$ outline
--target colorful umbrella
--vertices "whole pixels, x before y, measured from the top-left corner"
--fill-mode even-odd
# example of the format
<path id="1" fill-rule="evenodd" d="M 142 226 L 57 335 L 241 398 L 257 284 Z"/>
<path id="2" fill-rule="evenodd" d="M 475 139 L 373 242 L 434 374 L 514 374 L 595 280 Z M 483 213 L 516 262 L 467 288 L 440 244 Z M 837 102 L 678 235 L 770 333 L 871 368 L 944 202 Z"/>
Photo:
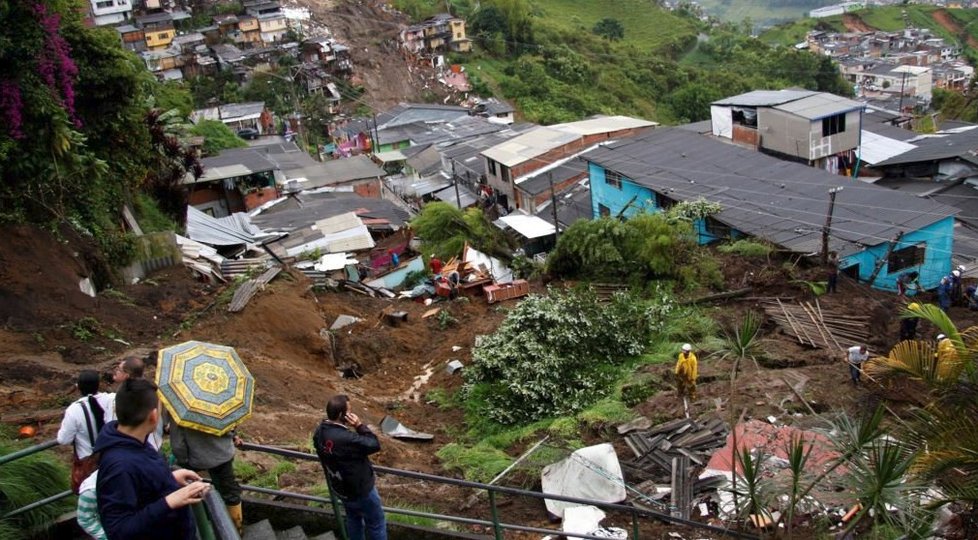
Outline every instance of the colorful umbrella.
<path id="1" fill-rule="evenodd" d="M 180 426 L 220 436 L 225 434 L 251 415 L 253 406 L 254 380 L 233 348 L 194 340 L 159 350 L 156 380 L 162 402 L 176 422 Z"/>

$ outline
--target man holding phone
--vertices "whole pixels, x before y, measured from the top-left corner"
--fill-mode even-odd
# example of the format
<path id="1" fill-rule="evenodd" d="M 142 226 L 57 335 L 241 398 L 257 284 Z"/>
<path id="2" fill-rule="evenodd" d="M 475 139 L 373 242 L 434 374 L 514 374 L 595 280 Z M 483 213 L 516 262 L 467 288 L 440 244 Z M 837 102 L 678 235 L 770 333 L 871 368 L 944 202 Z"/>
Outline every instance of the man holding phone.
<path id="1" fill-rule="evenodd" d="M 336 395 L 329 400 L 326 407 L 327 418 L 323 420 L 313 435 L 313 442 L 330 488 L 342 500 L 346 513 L 347 536 L 349 540 L 365 540 L 365 530 L 371 540 L 387 540 L 386 521 L 381 500 L 375 486 L 375 475 L 368 456 L 380 451 L 380 445 L 376 436 L 350 409 L 348 395 Z"/>

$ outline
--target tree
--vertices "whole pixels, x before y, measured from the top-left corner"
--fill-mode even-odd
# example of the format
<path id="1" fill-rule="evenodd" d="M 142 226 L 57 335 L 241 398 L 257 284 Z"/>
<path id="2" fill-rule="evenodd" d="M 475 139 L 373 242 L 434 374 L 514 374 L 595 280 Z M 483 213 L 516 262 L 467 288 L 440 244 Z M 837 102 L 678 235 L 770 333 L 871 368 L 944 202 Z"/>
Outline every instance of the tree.
<path id="1" fill-rule="evenodd" d="M 611 391 L 611 383 L 619 372 L 613 368 L 625 359 L 643 352 L 652 326 L 663 311 L 646 310 L 645 305 L 618 293 L 609 304 L 599 303 L 591 290 L 560 291 L 552 290 L 546 295 L 533 295 L 520 302 L 507 316 L 495 333 L 478 338 L 473 353 L 473 365 L 465 371 L 465 390 L 474 405 L 470 413 L 489 418 L 501 424 L 520 424 L 580 411 Z"/>
<path id="2" fill-rule="evenodd" d="M 930 342 L 914 341 L 898 343 L 887 356 L 871 359 L 865 368 L 868 374 L 883 381 L 900 378 L 913 380 L 922 385 L 927 393 L 920 401 L 904 437 L 922 451 L 917 455 L 911 470 L 919 479 L 937 482 L 948 500 L 966 501 L 973 506 L 978 504 L 978 406 L 974 399 L 978 384 L 976 357 L 978 353 L 978 325 L 960 331 L 944 312 L 933 304 L 920 304 L 914 308 L 905 310 L 901 317 L 916 317 L 931 323 L 938 331 L 948 336 L 954 346 L 954 355 L 937 355 Z"/>
<path id="3" fill-rule="evenodd" d="M 469 244 L 477 249 L 494 255 L 508 258 L 510 257 L 505 238 L 500 230 L 487 221 L 480 208 L 470 208 L 463 211 L 445 202 L 435 202 L 426 204 L 420 214 L 411 220 L 411 226 L 422 242 L 424 252 L 435 255 L 444 260 L 460 256 L 465 245 Z"/>
<path id="4" fill-rule="evenodd" d="M 210 156 L 217 155 L 220 151 L 228 149 L 247 147 L 247 143 L 239 137 L 229 128 L 222 122 L 215 120 L 201 120 L 190 129 L 190 134 L 204 137 L 203 151 L 205 155 Z"/>
<path id="5" fill-rule="evenodd" d="M 623 39 L 625 30 L 622 24 L 617 20 L 613 18 L 604 18 L 593 26 L 592 32 L 611 41 L 615 41 Z"/>
<path id="6" fill-rule="evenodd" d="M 726 94 L 714 86 L 701 83 L 690 83 L 669 94 L 665 100 L 677 120 L 688 122 L 699 121 L 710 118 L 710 104 L 722 98 Z"/>

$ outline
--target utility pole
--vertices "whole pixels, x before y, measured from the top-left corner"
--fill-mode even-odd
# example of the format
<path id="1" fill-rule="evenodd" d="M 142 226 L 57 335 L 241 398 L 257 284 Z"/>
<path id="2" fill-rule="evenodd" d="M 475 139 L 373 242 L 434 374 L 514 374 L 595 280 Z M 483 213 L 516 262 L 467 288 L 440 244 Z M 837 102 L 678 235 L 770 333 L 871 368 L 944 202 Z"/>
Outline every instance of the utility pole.
<path id="1" fill-rule="evenodd" d="M 452 161 L 452 179 L 455 191 L 456 196 L 456 200 L 459 210 L 462 210 L 462 208 L 458 183 L 458 178 L 456 174 L 456 163 L 454 159 Z"/>
<path id="2" fill-rule="evenodd" d="M 553 175 L 552 171 L 548 171 L 548 180 L 551 193 L 551 198 L 552 212 L 554 221 L 555 233 L 555 242 L 559 237 L 559 228 L 557 206 L 557 202 L 555 190 L 553 182 Z"/>
<path id="3" fill-rule="evenodd" d="M 375 155 L 379 151 L 379 135 L 377 127 L 377 122 L 376 111 L 373 114 L 373 128 L 372 132 L 373 146 L 372 150 Z"/>
<path id="4" fill-rule="evenodd" d="M 829 190 L 829 204 L 826 216 L 825 225 L 822 230 L 822 239 L 821 262 L 824 266 L 828 262 L 829 242 L 829 238 L 836 197 L 837 193 L 843 190 L 843 186 L 840 186 Z"/>
<path id="5" fill-rule="evenodd" d="M 904 96 L 905 85 L 907 73 L 905 70 L 901 74 L 901 83 L 900 98 L 898 107 L 898 111 L 902 116 L 902 107 Z"/>

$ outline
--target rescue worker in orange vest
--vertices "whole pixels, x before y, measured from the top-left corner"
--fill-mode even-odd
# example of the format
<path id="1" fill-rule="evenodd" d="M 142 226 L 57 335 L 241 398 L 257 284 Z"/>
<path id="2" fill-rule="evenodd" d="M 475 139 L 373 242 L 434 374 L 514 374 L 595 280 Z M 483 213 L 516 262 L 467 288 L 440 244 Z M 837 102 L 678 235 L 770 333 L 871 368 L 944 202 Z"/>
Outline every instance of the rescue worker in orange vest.
<path id="1" fill-rule="evenodd" d="M 698 374 L 698 367 L 696 354 L 692 352 L 692 348 L 691 344 L 687 343 L 682 346 L 682 350 L 679 355 L 674 371 L 677 389 L 677 393 L 680 398 L 687 397 L 695 401 L 696 393 L 696 382 Z"/>

